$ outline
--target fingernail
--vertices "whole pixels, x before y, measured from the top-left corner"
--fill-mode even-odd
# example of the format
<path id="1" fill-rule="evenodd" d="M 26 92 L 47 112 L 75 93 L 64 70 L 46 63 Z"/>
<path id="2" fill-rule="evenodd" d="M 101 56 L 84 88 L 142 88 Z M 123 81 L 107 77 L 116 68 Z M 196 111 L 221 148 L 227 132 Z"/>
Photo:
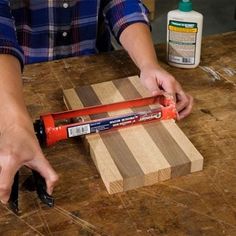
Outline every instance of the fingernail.
<path id="1" fill-rule="evenodd" d="M 52 195 L 53 191 L 53 190 L 52 186 L 51 188 L 49 188 L 47 192 L 48 192 L 49 195 Z"/>

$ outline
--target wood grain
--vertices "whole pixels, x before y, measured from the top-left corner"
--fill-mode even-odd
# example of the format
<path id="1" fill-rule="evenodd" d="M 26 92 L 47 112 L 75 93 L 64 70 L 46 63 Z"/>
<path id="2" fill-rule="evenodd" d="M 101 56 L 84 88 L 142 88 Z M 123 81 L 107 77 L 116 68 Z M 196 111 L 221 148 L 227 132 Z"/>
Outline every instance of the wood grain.
<path id="1" fill-rule="evenodd" d="M 203 158 L 172 120 L 163 122 L 154 122 L 102 133 L 86 136 L 92 158 L 100 174 L 109 193 L 121 192 L 143 186 L 151 185 L 158 182 L 179 176 L 183 176 L 192 172 L 202 170 L 203 164 Z M 141 85 L 138 76 L 116 80 L 90 85 L 78 87 L 75 89 L 64 91 L 64 99 L 69 107 L 74 109 L 87 106 L 113 103 L 118 101 L 129 100 L 149 95 L 145 88 Z M 139 108 L 128 109 L 106 113 L 93 115 L 85 119 L 96 119 L 143 110 L 145 108 Z M 105 163 L 105 158 L 110 161 Z M 109 173 L 105 169 L 109 169 Z"/>
<path id="2" fill-rule="evenodd" d="M 154 124 L 144 124 L 143 127 L 145 128 L 152 139 L 159 148 L 171 167 L 171 177 L 174 177 L 188 174 L 190 171 L 190 161 L 189 159 L 182 150 L 180 146 L 177 144 L 173 138 L 168 132 L 164 126 L 163 128 L 162 121 Z M 139 97 L 143 97 L 128 79 L 124 79 L 122 80 L 117 80 L 113 81 L 117 88 L 122 94 L 125 100 L 133 99 Z M 144 108 L 135 108 L 134 111 L 140 111 Z M 136 84 L 139 83 L 139 78 L 135 77 Z M 177 156 L 179 158 L 174 158 Z"/>
<path id="3" fill-rule="evenodd" d="M 142 178 L 143 185 L 149 185 L 158 181 L 158 170 L 164 167 L 169 168 L 170 166 L 166 161 L 162 154 L 148 134 L 145 129 L 142 125 L 139 125 L 134 127 L 130 127 L 126 129 L 121 129 L 118 131 L 127 145 L 129 149 L 133 155 L 133 157 L 141 168 L 144 174 L 139 176 Z M 112 103 L 116 101 L 120 101 L 124 100 L 124 99 L 113 83 L 109 82 L 105 84 L 96 84 L 92 86 L 94 90 L 103 104 L 107 104 Z M 131 108 L 125 110 L 117 111 L 109 113 L 109 116 L 120 115 L 132 112 Z M 161 161 L 153 157 L 153 153 L 157 153 L 162 157 Z M 121 161 L 125 161 L 123 162 L 126 163 L 125 159 Z M 148 142 L 148 148 L 146 147 Z M 133 140 L 135 136 L 135 141 Z"/>

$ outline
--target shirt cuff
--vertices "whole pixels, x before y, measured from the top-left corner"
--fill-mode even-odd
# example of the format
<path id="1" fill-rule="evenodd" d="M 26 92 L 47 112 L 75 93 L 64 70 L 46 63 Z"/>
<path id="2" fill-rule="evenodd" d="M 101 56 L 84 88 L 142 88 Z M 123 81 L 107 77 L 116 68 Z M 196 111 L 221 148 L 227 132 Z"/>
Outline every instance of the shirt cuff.
<path id="1" fill-rule="evenodd" d="M 138 20 L 134 21 L 130 21 L 122 24 L 119 29 L 115 37 L 118 43 L 120 44 L 120 36 L 125 29 L 129 26 L 135 23 L 143 23 L 147 25 L 151 30 L 151 27 L 148 22 L 147 22 L 143 20 Z"/>
<path id="2" fill-rule="evenodd" d="M 7 40 L 1 39 L 0 40 L 0 54 L 6 54 L 14 56 L 19 60 L 21 67 L 22 72 L 24 68 L 24 55 L 23 50 L 19 47 L 21 46 L 17 45 L 13 42 Z"/>
<path id="3" fill-rule="evenodd" d="M 147 25 L 151 28 L 151 26 L 148 19 L 148 15 L 149 11 L 148 10 L 141 2 L 140 0 L 138 4 L 137 1 L 112 1 L 104 8 L 105 18 L 109 26 L 110 30 L 118 42 L 120 43 L 119 39 L 122 32 L 130 25 L 136 23 L 143 23 Z M 120 8 L 120 11 L 116 10 Z"/>

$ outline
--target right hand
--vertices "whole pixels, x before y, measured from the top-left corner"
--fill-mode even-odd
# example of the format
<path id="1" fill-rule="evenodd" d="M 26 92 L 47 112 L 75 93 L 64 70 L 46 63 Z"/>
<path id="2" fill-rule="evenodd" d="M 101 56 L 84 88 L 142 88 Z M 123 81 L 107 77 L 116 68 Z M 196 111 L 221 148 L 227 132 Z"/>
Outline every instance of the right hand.
<path id="1" fill-rule="evenodd" d="M 17 119 L 19 118 L 18 116 L 16 120 L 13 119 L 5 124 L 4 125 L 0 124 L 0 190 L 0 201 L 5 204 L 8 202 L 10 195 L 12 186 L 16 172 L 24 165 L 39 172 L 45 179 L 47 187 L 47 192 L 51 195 L 55 185 L 58 180 L 58 176 L 44 156 L 38 142 L 34 132 L 33 126 L 30 118 Z"/>
<path id="2" fill-rule="evenodd" d="M 174 77 L 162 68 L 158 63 L 154 63 L 154 64 L 149 65 L 142 68 L 141 71 L 140 78 L 142 83 L 152 94 L 154 96 L 162 94 L 164 92 L 173 95 L 174 98 L 176 102 L 176 106 L 178 113 L 177 119 L 179 120 L 184 118 L 189 115 L 192 109 L 193 103 L 193 98 L 188 94 L 184 92 L 181 86 Z"/>

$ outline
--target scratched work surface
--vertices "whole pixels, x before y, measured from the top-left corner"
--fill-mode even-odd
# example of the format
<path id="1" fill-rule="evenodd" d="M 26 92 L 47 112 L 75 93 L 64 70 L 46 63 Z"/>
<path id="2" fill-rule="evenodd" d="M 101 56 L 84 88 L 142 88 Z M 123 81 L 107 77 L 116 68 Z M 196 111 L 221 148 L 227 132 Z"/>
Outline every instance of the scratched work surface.
<path id="1" fill-rule="evenodd" d="M 236 127 L 235 123 L 236 117 L 236 32 L 222 35 L 212 36 L 203 40 L 202 62 L 199 68 L 191 70 L 185 70 L 168 67 L 164 62 L 165 54 L 164 46 L 157 46 L 159 57 L 164 67 L 176 76 L 187 92 L 191 93 L 195 99 L 195 105 L 192 114 L 178 124 L 191 141 L 204 157 L 204 170 L 200 172 L 164 182 L 156 185 L 113 195 L 108 194 L 92 161 L 84 150 L 82 142 L 78 144 L 78 140 L 68 140 L 45 150 L 45 154 L 60 176 L 60 182 L 54 193 L 56 200 L 56 206 L 52 209 L 42 206 L 34 195 L 21 190 L 20 205 L 22 212 L 19 217 L 7 210 L 4 206 L 0 204 L 0 235 L 133 235 L 212 235 L 216 236 L 229 235 L 236 235 Z M 25 68 L 24 79 L 25 85 L 24 89 L 27 106 L 33 118 L 37 117 L 42 113 L 59 111 L 65 109 L 62 97 L 62 89 L 81 86 L 134 75 L 139 73 L 123 51 L 113 53 L 94 56 L 70 59 L 28 66 Z M 21 172 L 22 181 L 28 173 L 24 168 Z"/>

